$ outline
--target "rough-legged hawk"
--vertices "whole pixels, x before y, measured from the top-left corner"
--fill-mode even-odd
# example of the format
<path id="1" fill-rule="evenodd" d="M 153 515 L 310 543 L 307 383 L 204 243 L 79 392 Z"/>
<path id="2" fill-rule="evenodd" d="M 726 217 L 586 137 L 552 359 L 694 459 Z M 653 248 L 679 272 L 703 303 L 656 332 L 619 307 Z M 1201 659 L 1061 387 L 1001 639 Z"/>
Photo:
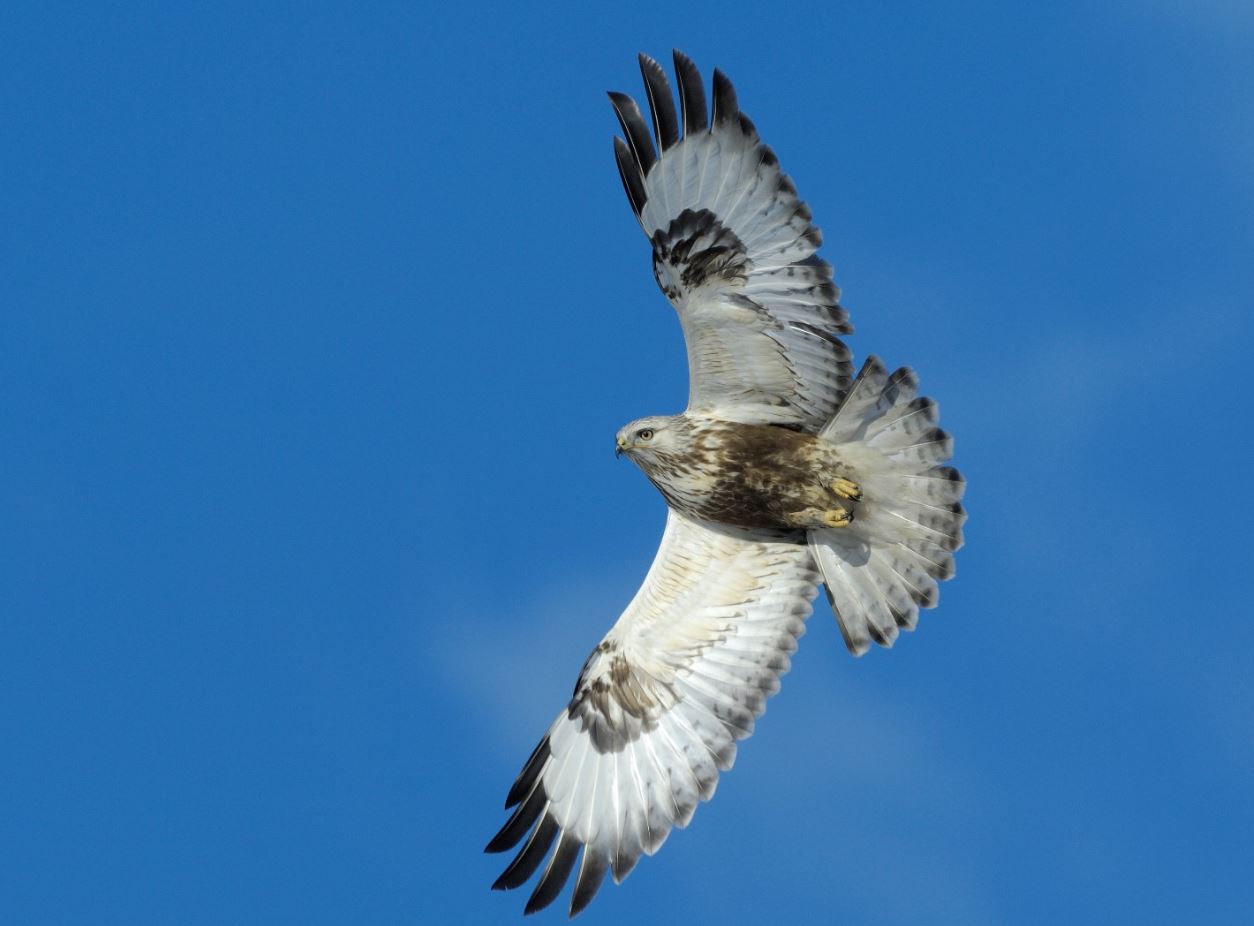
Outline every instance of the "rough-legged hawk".
<path id="1" fill-rule="evenodd" d="M 821 582 L 850 651 L 862 655 L 873 641 L 887 647 L 937 601 L 937 583 L 953 575 L 953 552 L 961 543 L 963 479 L 949 465 L 952 439 L 937 427 L 937 405 L 918 393 L 916 375 L 905 367 L 891 373 L 871 356 L 856 377 L 842 335 L 852 331 L 828 264 L 816 256 L 821 236 L 795 189 L 738 105 L 731 83 L 716 69 L 710 110 L 699 73 L 689 58 L 675 52 L 679 110 L 662 67 L 646 56 L 640 58 L 653 129 L 630 96 L 609 94 L 625 137 L 613 141 L 625 194 L 651 243 L 654 275 L 682 321 L 690 369 L 690 401 L 684 414 L 638 419 L 618 432 L 617 445 L 662 492 L 670 509 L 660 548 L 641 589 L 583 666 L 574 693 L 520 772 L 506 799 L 513 814 L 486 849 L 492 853 L 522 846 L 493 887 L 517 888 L 541 870 L 526 912 L 551 904 L 574 871 L 571 915 L 587 906 L 608 872 L 619 882 L 709 798 L 785 672 Z"/>

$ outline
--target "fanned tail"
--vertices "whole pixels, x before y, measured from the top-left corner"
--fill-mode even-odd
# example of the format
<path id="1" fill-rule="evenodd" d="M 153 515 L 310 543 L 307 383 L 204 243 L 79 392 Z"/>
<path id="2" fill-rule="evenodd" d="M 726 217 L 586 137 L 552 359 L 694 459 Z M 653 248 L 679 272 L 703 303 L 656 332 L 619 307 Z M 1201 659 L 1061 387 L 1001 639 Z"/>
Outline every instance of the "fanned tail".
<path id="1" fill-rule="evenodd" d="M 967 516 L 960 502 L 966 485 L 958 471 L 946 464 L 953 452 L 952 438 L 938 427 L 938 406 L 932 399 L 918 396 L 918 379 L 911 369 L 904 367 L 890 374 L 875 356 L 870 356 L 830 422 L 822 430 L 819 437 L 837 446 L 839 456 L 855 473 L 862 493 L 853 522 L 847 527 L 812 530 L 807 535 L 847 646 L 857 656 L 869 650 L 872 641 L 890 647 L 901 629 L 914 630 L 920 608 L 934 608 L 938 599 L 938 583 L 954 575 L 953 552 L 962 545 L 962 526 Z"/>

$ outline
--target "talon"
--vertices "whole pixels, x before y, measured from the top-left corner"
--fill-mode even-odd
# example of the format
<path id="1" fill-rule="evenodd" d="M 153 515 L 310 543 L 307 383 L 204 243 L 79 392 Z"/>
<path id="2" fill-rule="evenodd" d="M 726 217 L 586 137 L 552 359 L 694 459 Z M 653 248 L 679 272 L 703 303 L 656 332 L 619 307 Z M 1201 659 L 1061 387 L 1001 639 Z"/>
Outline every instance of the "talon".
<path id="1" fill-rule="evenodd" d="M 832 490 L 840 497 L 855 500 L 860 500 L 862 496 L 860 486 L 856 483 L 848 479 L 842 477 L 835 480 L 831 485 Z"/>
<path id="2" fill-rule="evenodd" d="M 852 514 L 842 506 L 823 512 L 822 519 L 825 525 L 833 528 L 846 527 L 852 522 Z"/>

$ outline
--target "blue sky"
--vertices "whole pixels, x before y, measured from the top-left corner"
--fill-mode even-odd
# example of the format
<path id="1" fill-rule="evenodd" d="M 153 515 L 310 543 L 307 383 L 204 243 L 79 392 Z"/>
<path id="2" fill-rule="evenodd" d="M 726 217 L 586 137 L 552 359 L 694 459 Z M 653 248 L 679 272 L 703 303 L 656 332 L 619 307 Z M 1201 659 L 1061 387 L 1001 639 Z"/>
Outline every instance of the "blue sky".
<path id="1" fill-rule="evenodd" d="M 679 410 L 687 394 L 682 342 L 613 169 L 608 88 L 639 92 L 635 53 L 684 48 L 707 75 L 718 65 L 814 211 L 857 330 L 849 346 L 916 367 L 955 436 L 971 514 L 957 576 L 915 634 L 855 662 L 820 607 L 782 689 L 712 802 L 621 887 L 607 886 L 580 921 L 605 924 L 706 917 L 712 922 L 993 923 L 1235 921 L 1254 907 L 1254 656 L 1248 589 L 1254 182 L 1254 18 L 1247 3 L 794 4 L 768 16 L 755 4 L 508 5 L 308 4 L 6 4 L 0 15 L 0 739 L 0 920 L 37 923 L 514 922 L 526 896 L 490 893 L 501 860 L 481 854 L 514 773 L 567 696 L 584 657 L 628 600 L 653 557 L 665 507 L 639 472 L 610 453 L 614 430 L 635 416 Z"/>

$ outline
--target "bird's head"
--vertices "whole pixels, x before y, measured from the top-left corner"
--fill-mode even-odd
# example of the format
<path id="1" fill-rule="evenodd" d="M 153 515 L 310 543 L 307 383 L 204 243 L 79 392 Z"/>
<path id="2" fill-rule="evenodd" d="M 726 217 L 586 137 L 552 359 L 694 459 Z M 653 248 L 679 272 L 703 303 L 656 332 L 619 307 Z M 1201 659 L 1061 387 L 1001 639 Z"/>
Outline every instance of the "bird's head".
<path id="1" fill-rule="evenodd" d="M 639 466 L 647 471 L 661 458 L 686 452 L 689 442 L 689 428 L 684 426 L 683 416 L 653 416 L 635 420 L 620 429 L 616 436 L 616 456 L 625 454 Z"/>

